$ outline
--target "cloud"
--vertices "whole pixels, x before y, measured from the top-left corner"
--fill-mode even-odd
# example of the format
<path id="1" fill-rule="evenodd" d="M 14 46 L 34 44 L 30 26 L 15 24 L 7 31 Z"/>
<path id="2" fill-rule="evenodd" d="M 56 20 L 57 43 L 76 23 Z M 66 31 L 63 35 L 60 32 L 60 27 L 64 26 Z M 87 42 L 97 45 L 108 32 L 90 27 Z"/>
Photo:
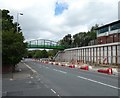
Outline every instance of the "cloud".
<path id="1" fill-rule="evenodd" d="M 57 41 L 64 37 L 67 34 L 73 34 L 84 31 L 88 31 L 90 28 L 92 26 L 97 23 L 98 24 L 104 24 L 117 20 L 118 16 L 118 1 L 120 0 L 61 0 L 63 1 L 59 0 L 12 0 L 12 2 L 9 0 L 0 0 L 0 5 L 2 9 L 6 9 L 10 10 L 10 14 L 14 16 L 14 21 L 18 20 L 16 18 L 17 13 L 19 12 L 23 13 L 23 16 L 19 16 L 19 22 L 22 29 L 23 34 L 26 40 L 42 38 L 40 39 L 48 39 L 52 40 Z M 56 6 L 56 2 L 61 2 L 57 5 Z M 61 10 L 57 10 L 60 6 Z M 66 4 L 70 6 L 68 6 L 66 8 Z"/>

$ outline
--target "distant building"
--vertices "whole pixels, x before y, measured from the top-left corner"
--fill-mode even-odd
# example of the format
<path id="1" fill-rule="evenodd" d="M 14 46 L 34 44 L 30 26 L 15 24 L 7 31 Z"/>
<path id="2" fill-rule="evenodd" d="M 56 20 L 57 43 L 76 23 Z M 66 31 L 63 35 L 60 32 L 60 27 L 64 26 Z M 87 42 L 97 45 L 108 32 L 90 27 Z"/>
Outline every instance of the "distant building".
<path id="1" fill-rule="evenodd" d="M 95 30 L 97 30 L 97 43 L 100 44 L 112 43 L 116 42 L 120 42 L 120 20 L 113 22 L 99 27 Z"/>

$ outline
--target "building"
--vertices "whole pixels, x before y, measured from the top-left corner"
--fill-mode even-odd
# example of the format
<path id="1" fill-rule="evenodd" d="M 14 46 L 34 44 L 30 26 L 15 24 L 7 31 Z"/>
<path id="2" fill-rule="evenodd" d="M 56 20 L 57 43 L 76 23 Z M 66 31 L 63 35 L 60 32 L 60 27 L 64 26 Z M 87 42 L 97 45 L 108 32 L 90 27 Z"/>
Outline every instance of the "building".
<path id="1" fill-rule="evenodd" d="M 105 44 L 109 43 L 120 42 L 120 20 L 116 21 L 115 21 L 111 23 L 101 26 L 96 29 L 97 31 L 97 43 L 100 44 Z"/>

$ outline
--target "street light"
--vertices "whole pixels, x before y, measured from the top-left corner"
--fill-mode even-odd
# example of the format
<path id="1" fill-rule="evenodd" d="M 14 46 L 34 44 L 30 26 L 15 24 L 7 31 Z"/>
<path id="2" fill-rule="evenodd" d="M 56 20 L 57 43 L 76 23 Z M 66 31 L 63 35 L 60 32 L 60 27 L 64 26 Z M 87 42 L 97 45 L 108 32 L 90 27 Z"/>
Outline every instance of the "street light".
<path id="1" fill-rule="evenodd" d="M 18 24 L 19 19 L 19 15 L 23 15 L 23 13 L 17 13 L 17 33 L 18 31 L 18 25 L 19 23 Z"/>

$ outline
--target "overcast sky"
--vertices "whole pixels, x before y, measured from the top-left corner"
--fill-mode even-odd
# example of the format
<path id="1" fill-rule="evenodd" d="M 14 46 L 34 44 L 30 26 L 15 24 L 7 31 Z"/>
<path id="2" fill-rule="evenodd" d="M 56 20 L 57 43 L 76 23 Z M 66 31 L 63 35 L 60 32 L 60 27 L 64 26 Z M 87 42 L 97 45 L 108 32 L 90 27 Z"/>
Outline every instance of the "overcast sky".
<path id="1" fill-rule="evenodd" d="M 117 20 L 118 18 L 118 1 L 120 0 L 0 0 L 0 8 L 3 9 L 7 9 L 11 12 L 9 13 L 14 16 L 14 21 L 18 20 L 16 18 L 16 17 L 19 12 L 23 13 L 23 17 L 19 15 L 19 22 L 22 29 L 22 31 L 26 40 L 37 39 L 48 39 L 52 40 L 57 41 L 61 39 L 67 34 L 71 34 L 73 35 L 79 32 L 81 32 L 88 31 L 91 27 L 92 26 L 96 24 L 104 24 L 112 22 Z"/>

